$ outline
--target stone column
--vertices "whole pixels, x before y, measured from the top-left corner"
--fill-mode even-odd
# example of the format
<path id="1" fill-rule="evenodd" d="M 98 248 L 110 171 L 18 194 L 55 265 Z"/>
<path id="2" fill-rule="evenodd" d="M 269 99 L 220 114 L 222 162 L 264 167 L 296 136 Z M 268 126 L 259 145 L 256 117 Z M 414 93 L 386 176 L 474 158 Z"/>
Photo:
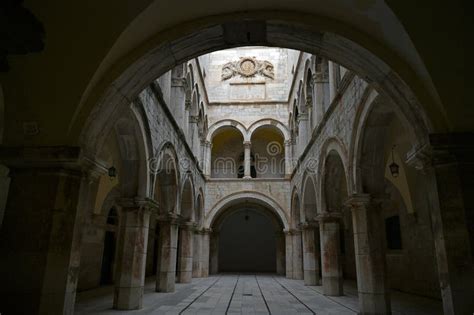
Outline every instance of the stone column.
<path id="1" fill-rule="evenodd" d="M 188 83 L 185 78 L 181 77 L 171 77 L 171 88 L 170 107 L 179 125 L 183 124 L 183 115 L 185 112 L 185 90 Z"/>
<path id="2" fill-rule="evenodd" d="M 285 275 L 285 237 L 283 233 L 281 232 L 276 232 L 276 271 L 278 275 Z"/>
<path id="3" fill-rule="evenodd" d="M 298 153 L 300 156 L 303 152 L 308 142 L 308 114 L 306 113 L 300 113 L 298 117 L 298 125 L 299 129 L 298 136 Z"/>
<path id="4" fill-rule="evenodd" d="M 339 83 L 340 79 L 340 76 L 339 65 L 331 61 L 329 61 L 329 95 L 330 93 L 329 103 L 332 103 L 336 96 Z"/>
<path id="5" fill-rule="evenodd" d="M 127 198 L 118 201 L 120 208 L 120 215 L 117 248 L 117 253 L 114 300 L 113 305 L 114 309 L 127 310 L 140 309 L 142 306 L 142 300 L 144 292 L 144 284 L 148 237 L 150 214 L 150 209 L 147 205 L 145 200 L 131 199 Z"/>
<path id="6" fill-rule="evenodd" d="M 88 200 L 88 188 L 90 175 L 101 165 L 85 165 L 78 147 L 9 147 L 1 146 L 0 151 L 0 162 L 10 169 L 10 184 L 0 236 L 0 280 L 0 298 L 1 312 L 7 314 L 73 314 L 80 260 L 80 254 L 85 206 L 84 200 Z"/>
<path id="7" fill-rule="evenodd" d="M 199 120 L 199 116 L 191 116 L 189 117 L 190 131 L 190 144 L 189 142 L 192 151 L 193 151 L 194 156 L 198 156 L 199 154 L 200 148 L 199 129 L 198 124 Z"/>
<path id="8" fill-rule="evenodd" d="M 313 120 L 316 126 L 319 124 L 324 116 L 325 110 L 325 91 L 329 81 L 328 78 L 328 74 L 327 69 L 323 68 L 318 72 L 313 75 L 315 94 L 315 98 L 313 114 Z"/>
<path id="9" fill-rule="evenodd" d="M 299 280 L 303 280 L 303 263 L 302 242 L 302 235 L 301 230 L 293 230 L 293 279 Z"/>
<path id="10" fill-rule="evenodd" d="M 177 219 L 175 215 L 169 215 L 158 218 L 160 232 L 158 253 L 159 261 L 157 265 L 156 282 L 156 292 L 174 292 L 175 288 L 176 269 L 177 249 Z"/>
<path id="11" fill-rule="evenodd" d="M 192 273 L 192 277 L 194 278 L 198 278 L 202 277 L 202 245 L 203 235 L 200 230 L 196 228 L 194 232 L 193 239 L 194 244 L 193 245 L 193 256 Z"/>
<path id="12" fill-rule="evenodd" d="M 310 224 L 306 223 L 303 227 L 303 263 L 304 281 L 305 285 L 318 285 L 320 280 L 319 271 L 319 267 L 318 256 L 316 250 L 317 249 L 315 237 L 315 231 L 318 230 L 316 226 L 317 223 Z"/>
<path id="13" fill-rule="evenodd" d="M 249 141 L 244 141 L 244 178 L 246 179 L 250 179 L 251 177 L 251 142 Z"/>
<path id="14" fill-rule="evenodd" d="M 306 98 L 305 107 L 306 105 L 306 110 L 308 117 L 308 122 L 307 135 L 308 143 L 310 139 L 311 140 L 313 128 L 314 128 L 314 120 L 313 109 L 314 111 L 313 104 L 313 99 L 312 95 L 308 95 Z M 308 80 L 313 80 L 310 78 L 308 78 Z M 311 90 L 313 90 L 313 88 L 311 85 Z"/>
<path id="15" fill-rule="evenodd" d="M 342 261 L 340 243 L 340 223 L 341 217 L 327 214 L 318 216 L 320 224 L 320 233 L 322 268 L 322 282 L 324 295 L 333 296 L 339 296 L 343 294 L 343 286 Z"/>
<path id="16" fill-rule="evenodd" d="M 285 148 L 285 177 L 288 178 L 290 177 L 293 169 L 292 160 L 292 142 L 291 140 L 287 140 L 284 142 Z"/>
<path id="17" fill-rule="evenodd" d="M 100 285 L 102 260 L 103 257 L 105 230 L 103 225 L 106 220 L 103 215 L 94 214 L 94 209 L 99 186 L 99 176 L 89 177 L 89 179 L 86 190 L 89 190 L 86 194 L 88 198 L 80 198 L 84 205 L 83 233 L 81 245 L 81 257 L 77 288 L 80 291 L 98 287 Z M 116 225 L 114 233 L 116 233 L 118 228 Z M 104 175 L 106 174 L 104 169 Z"/>
<path id="18" fill-rule="evenodd" d="M 219 272 L 218 265 L 218 257 L 219 237 L 219 233 L 215 232 L 211 232 L 213 233 L 210 236 L 210 247 L 209 251 L 210 261 L 210 274 L 216 274 Z"/>
<path id="19" fill-rule="evenodd" d="M 179 260 L 178 268 L 177 279 L 179 283 L 189 283 L 192 281 L 193 261 L 193 252 L 194 234 L 193 227 L 192 223 L 186 223 L 181 225 L 179 231 L 180 237 L 180 245 L 178 250 Z"/>
<path id="20" fill-rule="evenodd" d="M 211 175 L 212 161 L 211 162 L 212 143 L 208 141 L 206 141 L 204 147 L 204 152 L 205 150 L 204 157 L 204 175 L 208 177 L 212 176 Z"/>
<path id="21" fill-rule="evenodd" d="M 209 276 L 210 254 L 210 230 L 208 229 L 204 229 L 202 233 L 202 243 L 201 264 L 201 276 L 203 277 L 207 277 Z"/>
<path id="22" fill-rule="evenodd" d="M 347 204 L 352 210 L 352 214 L 354 237 L 354 243 L 356 262 L 359 308 L 360 314 L 391 314 L 389 287 L 386 274 L 385 252 L 384 247 L 383 222 L 380 216 L 380 209 L 377 209 L 372 202 L 369 194 L 358 194 L 352 196 L 348 199 Z"/>
<path id="23" fill-rule="evenodd" d="M 410 153 L 408 157 L 408 164 L 420 170 L 419 176 L 423 176 L 427 184 L 427 196 L 431 210 L 431 217 L 434 241 L 444 314 L 471 314 L 474 310 L 474 301 L 473 297 L 474 287 L 474 204 L 472 196 L 474 186 L 472 176 L 474 172 L 474 153 L 473 134 L 430 134 L 430 146 L 423 147 Z"/>
<path id="24" fill-rule="evenodd" d="M 286 278 L 291 279 L 293 279 L 293 236 L 291 231 L 285 231 L 285 247 L 286 267 Z"/>

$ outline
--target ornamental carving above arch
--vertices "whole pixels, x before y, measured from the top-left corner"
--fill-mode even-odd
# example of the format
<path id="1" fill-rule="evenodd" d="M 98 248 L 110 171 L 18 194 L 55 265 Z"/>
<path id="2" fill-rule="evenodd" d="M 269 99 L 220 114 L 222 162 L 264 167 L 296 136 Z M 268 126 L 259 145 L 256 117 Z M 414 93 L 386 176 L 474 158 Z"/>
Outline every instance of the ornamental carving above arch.
<path id="1" fill-rule="evenodd" d="M 222 66 L 222 72 L 221 77 L 223 81 L 231 78 L 238 75 L 245 78 L 249 78 L 258 75 L 274 79 L 274 67 L 272 63 L 266 60 L 258 60 L 254 57 L 240 57 L 239 61 L 228 62 Z"/>

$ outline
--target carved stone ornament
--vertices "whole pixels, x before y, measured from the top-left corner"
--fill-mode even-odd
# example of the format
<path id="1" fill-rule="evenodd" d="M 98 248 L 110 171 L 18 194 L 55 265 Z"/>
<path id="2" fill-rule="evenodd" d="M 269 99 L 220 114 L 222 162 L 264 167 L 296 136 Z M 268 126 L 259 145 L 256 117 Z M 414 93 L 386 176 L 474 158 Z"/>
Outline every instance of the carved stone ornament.
<path id="1" fill-rule="evenodd" d="M 254 57 L 240 57 L 239 61 L 229 62 L 222 66 L 222 74 L 221 76 L 222 80 L 227 80 L 235 76 L 239 75 L 245 78 L 253 77 L 259 75 L 270 78 L 270 79 L 274 79 L 274 67 L 272 63 L 268 61 L 264 60 L 258 60 Z"/>

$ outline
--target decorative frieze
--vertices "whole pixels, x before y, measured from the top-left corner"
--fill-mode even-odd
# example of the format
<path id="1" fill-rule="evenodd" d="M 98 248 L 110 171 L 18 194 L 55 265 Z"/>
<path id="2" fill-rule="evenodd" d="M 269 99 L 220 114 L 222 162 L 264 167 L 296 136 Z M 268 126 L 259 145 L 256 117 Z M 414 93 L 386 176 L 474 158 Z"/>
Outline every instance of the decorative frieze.
<path id="1" fill-rule="evenodd" d="M 238 75 L 245 78 L 256 77 L 254 76 L 258 75 L 272 79 L 274 79 L 274 67 L 272 63 L 266 60 L 258 60 L 254 57 L 240 57 L 239 61 L 228 62 L 222 66 L 222 72 L 221 77 L 223 81 L 230 79 L 233 77 Z"/>

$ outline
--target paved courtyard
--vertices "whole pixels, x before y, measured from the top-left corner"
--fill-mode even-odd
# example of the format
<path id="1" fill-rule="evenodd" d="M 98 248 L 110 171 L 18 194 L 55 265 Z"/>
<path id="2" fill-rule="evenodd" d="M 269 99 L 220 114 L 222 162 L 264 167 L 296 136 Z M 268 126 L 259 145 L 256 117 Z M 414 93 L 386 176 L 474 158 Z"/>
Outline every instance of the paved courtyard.
<path id="1" fill-rule="evenodd" d="M 112 309 L 113 293 L 113 287 L 105 287 L 77 294 L 76 314 L 283 314 L 357 314 L 358 307 L 357 290 L 354 282 L 346 282 L 344 288 L 344 296 L 338 297 L 329 297 L 322 295 L 322 286 L 305 286 L 302 280 L 290 280 L 280 276 L 270 275 L 238 274 L 227 274 L 195 279 L 189 284 L 176 284 L 176 291 L 172 293 L 155 293 L 153 279 L 148 279 L 143 300 L 143 309 L 135 311 L 117 311 Z M 392 292 L 392 314 L 425 314 L 429 315 L 442 314 L 442 302 L 399 292 Z"/>

